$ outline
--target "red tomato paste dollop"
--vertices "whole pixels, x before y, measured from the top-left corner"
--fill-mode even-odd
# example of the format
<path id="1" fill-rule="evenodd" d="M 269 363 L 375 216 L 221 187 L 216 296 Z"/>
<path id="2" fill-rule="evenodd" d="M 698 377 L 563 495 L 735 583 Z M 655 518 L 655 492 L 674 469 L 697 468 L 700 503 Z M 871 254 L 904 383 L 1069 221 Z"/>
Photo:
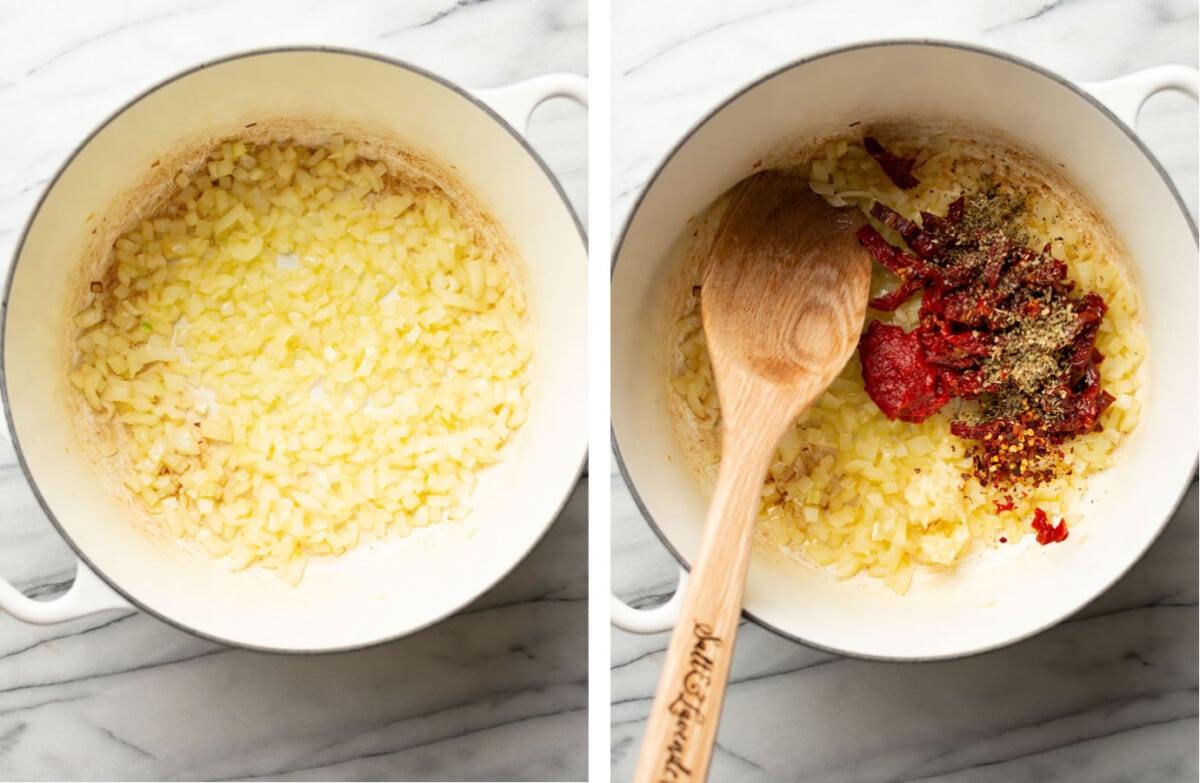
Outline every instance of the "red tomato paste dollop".
<path id="1" fill-rule="evenodd" d="M 865 385 L 873 401 L 889 418 L 918 423 L 926 419 L 949 401 L 949 396 L 938 390 L 936 374 L 929 362 L 916 332 L 906 333 L 899 327 L 873 321 L 860 341 L 859 348 Z"/>

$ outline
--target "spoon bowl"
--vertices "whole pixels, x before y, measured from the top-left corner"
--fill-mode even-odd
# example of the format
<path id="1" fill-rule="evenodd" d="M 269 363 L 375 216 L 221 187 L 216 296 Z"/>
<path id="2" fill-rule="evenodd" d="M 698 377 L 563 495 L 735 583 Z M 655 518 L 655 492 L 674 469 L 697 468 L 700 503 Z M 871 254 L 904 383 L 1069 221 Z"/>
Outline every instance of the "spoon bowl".
<path id="1" fill-rule="evenodd" d="M 725 422 L 729 422 L 728 405 L 734 401 L 722 386 L 730 386 L 733 377 L 755 379 L 765 384 L 794 392 L 790 399 L 799 408 L 789 419 L 794 419 L 838 374 L 855 349 L 865 316 L 872 259 L 854 235 L 865 220 L 858 210 L 832 207 L 797 175 L 767 170 L 737 184 L 714 241 L 701 292 L 702 320 Z M 815 385 L 820 390 L 804 399 Z"/>

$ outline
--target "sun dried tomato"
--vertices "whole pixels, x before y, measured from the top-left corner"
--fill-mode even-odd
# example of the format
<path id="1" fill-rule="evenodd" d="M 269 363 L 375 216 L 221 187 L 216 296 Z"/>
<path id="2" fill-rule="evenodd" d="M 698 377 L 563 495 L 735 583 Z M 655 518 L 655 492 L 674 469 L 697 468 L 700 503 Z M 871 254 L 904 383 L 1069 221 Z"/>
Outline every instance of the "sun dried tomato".
<path id="1" fill-rule="evenodd" d="M 950 368 L 943 367 L 938 369 L 938 388 L 951 397 L 972 400 L 977 398 L 985 389 L 980 371 L 973 369 L 969 369 L 960 371 Z"/>
<path id="2" fill-rule="evenodd" d="M 1072 348 L 1069 363 L 1070 378 L 1076 381 L 1081 377 L 1089 365 L 1094 363 L 1095 343 L 1102 318 L 1107 309 L 1106 303 L 1096 293 L 1087 293 L 1078 307 L 1078 321 L 1079 329 Z"/>
<path id="3" fill-rule="evenodd" d="M 1079 382 L 1073 387 L 1060 387 L 1057 393 L 1060 398 L 1058 404 L 1062 419 L 1052 424 L 1050 429 L 1054 443 L 1060 443 L 1070 437 L 1097 430 L 1098 419 L 1103 412 L 1114 400 L 1111 394 L 1101 389 L 1099 371 L 1095 364 L 1089 364 Z"/>
<path id="4" fill-rule="evenodd" d="M 869 300 L 868 307 L 876 310 L 890 312 L 895 310 L 922 288 L 923 284 L 919 279 L 910 279 L 902 282 L 897 288 L 892 291 Z"/>
<path id="5" fill-rule="evenodd" d="M 915 164 L 915 158 L 906 158 L 895 155 L 885 150 L 879 142 L 872 137 L 865 137 L 864 146 L 866 150 L 879 164 L 885 173 L 897 187 L 906 190 L 916 187 L 920 182 L 910 173 Z"/>
<path id="6" fill-rule="evenodd" d="M 936 256 L 941 247 L 944 237 L 942 232 L 933 230 L 927 231 L 918 223 L 908 220 L 895 211 L 877 201 L 871 208 L 871 215 L 899 233 L 913 251 L 919 258 L 928 260 Z"/>
<path id="7" fill-rule="evenodd" d="M 922 259 L 890 245 L 873 227 L 866 225 L 859 229 L 856 236 L 881 265 L 906 280 L 912 278 L 918 279 L 927 284 L 937 284 L 941 282 L 941 270 L 937 267 L 927 263 Z"/>
<path id="8" fill-rule="evenodd" d="M 1033 528 L 1037 533 L 1037 540 L 1040 545 L 1061 542 L 1067 539 L 1069 533 L 1064 519 L 1060 519 L 1057 525 L 1050 525 L 1046 513 L 1040 508 L 1035 508 L 1034 518 L 1031 524 Z"/>
<path id="9" fill-rule="evenodd" d="M 940 366 L 961 369 L 972 369 L 978 365 L 980 357 L 985 356 L 991 351 L 992 345 L 991 335 L 985 332 L 969 331 L 957 332 L 936 328 L 926 327 L 914 331 L 922 345 L 929 362 Z"/>

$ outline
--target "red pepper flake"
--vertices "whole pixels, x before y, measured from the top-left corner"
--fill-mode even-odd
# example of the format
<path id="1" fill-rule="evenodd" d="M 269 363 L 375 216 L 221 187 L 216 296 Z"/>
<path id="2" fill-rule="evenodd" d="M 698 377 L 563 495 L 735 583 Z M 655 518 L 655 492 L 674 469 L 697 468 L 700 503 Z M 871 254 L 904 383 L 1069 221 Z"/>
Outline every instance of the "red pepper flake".
<path id="1" fill-rule="evenodd" d="M 1065 541 L 1068 536 L 1068 530 L 1064 519 L 1060 519 L 1057 525 L 1051 525 L 1045 512 L 1040 508 L 1035 508 L 1032 526 L 1037 533 L 1037 540 L 1039 544 L 1044 545 Z"/>
<path id="2" fill-rule="evenodd" d="M 1008 541 L 1007 537 L 1003 536 L 999 537 L 999 542 L 1003 544 L 1003 543 L 1007 543 Z"/>
<path id="3" fill-rule="evenodd" d="M 903 190 L 908 190 L 918 186 L 919 182 L 911 173 L 915 163 L 915 158 L 904 158 L 887 151 L 874 137 L 866 136 L 864 140 L 864 146 L 866 150 L 879 164 L 891 181 Z"/>
<path id="4" fill-rule="evenodd" d="M 1007 511 L 1010 511 L 1014 509 L 1014 504 L 1011 495 L 1006 495 L 1003 501 L 997 500 L 993 501 L 996 507 L 997 514 Z"/>

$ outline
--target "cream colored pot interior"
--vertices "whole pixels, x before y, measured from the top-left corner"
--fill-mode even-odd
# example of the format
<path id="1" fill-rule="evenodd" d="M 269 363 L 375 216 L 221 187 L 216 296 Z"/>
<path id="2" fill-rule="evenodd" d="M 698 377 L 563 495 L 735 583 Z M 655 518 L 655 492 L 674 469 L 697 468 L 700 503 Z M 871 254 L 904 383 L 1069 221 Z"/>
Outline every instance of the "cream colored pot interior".
<path id="1" fill-rule="evenodd" d="M 612 413 L 615 440 L 627 475 L 643 507 L 669 546 L 689 562 L 697 547 L 707 501 L 691 477 L 666 422 L 663 317 L 664 257 L 689 220 L 783 144 L 861 122 L 897 118 L 940 118 L 989 128 L 1016 140 L 1045 163 L 1060 168 L 1096 209 L 1106 215 L 1134 261 L 1149 345 L 1144 419 L 1117 466 L 1094 481 L 1085 505 L 1086 520 L 1071 532 L 1070 545 L 1042 547 L 1031 542 L 978 558 L 953 573 L 918 579 L 908 595 L 901 597 L 863 577 L 842 582 L 815 569 L 779 566 L 757 556 L 751 567 L 745 607 L 757 619 L 803 641 L 848 653 L 889 658 L 934 658 L 982 650 L 1028 635 L 1070 614 L 1119 577 L 1147 548 L 1170 515 L 1194 467 L 1197 425 L 1196 248 L 1194 234 L 1170 187 L 1123 127 L 1092 102 L 1053 78 L 998 56 L 949 46 L 904 44 L 850 49 L 799 64 L 763 81 L 731 101 L 682 142 L 652 182 L 632 218 L 619 249 L 612 282 Z"/>
<path id="2" fill-rule="evenodd" d="M 270 649 L 317 650 L 358 646 L 418 629 L 462 607 L 513 568 L 542 535 L 572 488 L 585 453 L 586 254 L 580 231 L 560 191 L 511 129 L 466 96 L 429 77 L 393 63 L 350 53 L 297 50 L 262 53 L 217 63 L 182 76 L 133 103 L 94 135 L 64 170 L 41 205 L 22 245 L 8 296 L 3 350 L 5 381 L 14 433 L 38 494 L 64 534 L 101 575 L 133 601 L 182 626 L 221 640 Z M 156 542 L 131 526 L 122 507 L 101 490 L 66 413 L 71 393 L 63 371 L 69 364 L 71 308 L 59 305 L 77 299 L 78 265 L 92 225 L 88 216 L 104 215 L 113 198 L 187 137 L 258 121 L 265 117 L 336 117 L 384 130 L 452 173 L 502 228 L 522 261 L 536 337 L 531 415 L 501 465 L 484 474 L 469 517 L 359 549 L 333 561 L 312 564 L 297 589 L 255 569 L 237 574 L 168 542 Z"/>

